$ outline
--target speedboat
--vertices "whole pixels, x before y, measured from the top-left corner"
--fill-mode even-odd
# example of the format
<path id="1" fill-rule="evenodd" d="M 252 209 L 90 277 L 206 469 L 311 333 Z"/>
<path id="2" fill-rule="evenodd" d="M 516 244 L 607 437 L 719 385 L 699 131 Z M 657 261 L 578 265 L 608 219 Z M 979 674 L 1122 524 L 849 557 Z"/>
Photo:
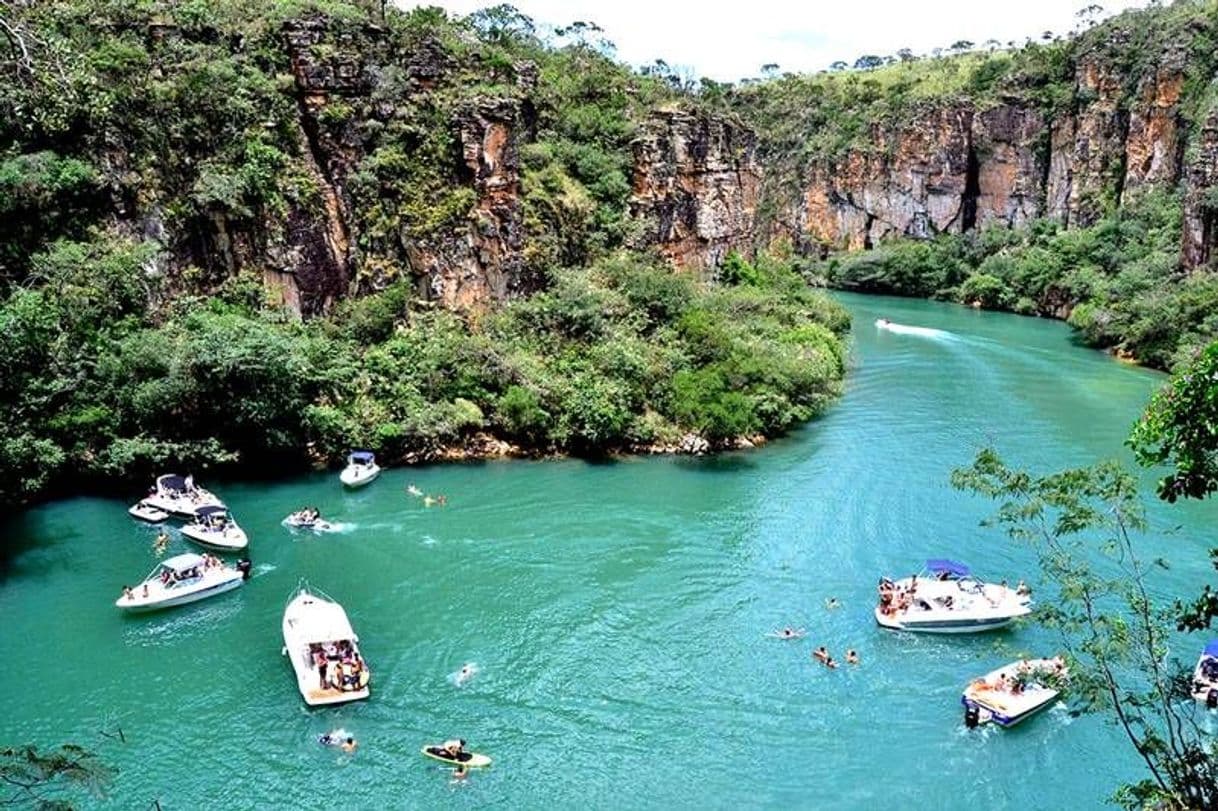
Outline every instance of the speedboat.
<path id="1" fill-rule="evenodd" d="M 340 473 L 340 480 L 345 486 L 354 488 L 363 486 L 375 480 L 381 471 L 380 467 L 376 463 L 374 454 L 370 451 L 362 450 L 355 450 L 349 453 L 347 467 Z"/>
<path id="2" fill-rule="evenodd" d="M 964 690 L 961 701 L 965 709 L 965 725 L 971 728 L 991 721 L 1003 727 L 1013 726 L 1052 704 L 1059 696 L 1066 674 L 1066 668 L 1060 658 L 1019 660 L 992 671 L 970 683 Z"/>
<path id="3" fill-rule="evenodd" d="M 138 519 L 151 523 L 159 523 L 164 521 L 169 518 L 169 513 L 154 506 L 145 501 L 142 501 L 128 509 L 129 514 Z"/>
<path id="4" fill-rule="evenodd" d="M 206 506 L 216 506 L 223 509 L 225 505 L 214 495 L 208 491 L 195 485 L 192 476 L 179 476 L 175 474 L 164 474 L 157 478 L 154 486 L 149 493 L 140 503 L 172 515 L 193 519 L 198 508 Z"/>
<path id="5" fill-rule="evenodd" d="M 288 516 L 282 523 L 290 528 L 306 529 L 318 532 L 329 532 L 334 529 L 334 525 L 316 515 L 311 510 L 300 510 Z"/>
<path id="6" fill-rule="evenodd" d="M 875 610 L 877 624 L 889 629 L 942 634 L 971 633 L 998 629 L 1031 612 L 1029 596 L 1002 584 L 985 583 L 972 576 L 968 567 L 958 562 L 944 559 L 931 559 L 922 574 L 894 581 L 883 579 L 880 585 L 880 601 Z"/>
<path id="7" fill-rule="evenodd" d="M 181 605 L 205 599 L 238 588 L 250 575 L 250 561 L 241 559 L 235 567 L 225 564 L 217 558 L 187 553 L 174 556 L 158 563 L 141 584 L 133 588 L 124 587 L 124 594 L 114 602 L 118 608 L 133 612 L 149 611 Z"/>
<path id="8" fill-rule="evenodd" d="M 369 694 L 370 670 L 359 652 L 358 639 L 342 606 L 319 592 L 311 592 L 307 586 L 302 585 L 287 605 L 283 618 L 284 654 L 289 658 L 297 678 L 298 688 L 306 703 L 311 706 L 335 704 L 368 698 Z"/>
<path id="9" fill-rule="evenodd" d="M 1218 640 L 1212 640 L 1206 645 L 1194 671 L 1192 686 L 1192 695 L 1194 699 L 1205 704 L 1206 708 L 1213 709 L 1218 708 Z"/>
<path id="10" fill-rule="evenodd" d="M 235 522 L 224 506 L 204 506 L 195 510 L 195 520 L 181 529 L 183 536 L 205 547 L 225 551 L 238 551 L 246 548 L 248 544 L 246 533 Z"/>

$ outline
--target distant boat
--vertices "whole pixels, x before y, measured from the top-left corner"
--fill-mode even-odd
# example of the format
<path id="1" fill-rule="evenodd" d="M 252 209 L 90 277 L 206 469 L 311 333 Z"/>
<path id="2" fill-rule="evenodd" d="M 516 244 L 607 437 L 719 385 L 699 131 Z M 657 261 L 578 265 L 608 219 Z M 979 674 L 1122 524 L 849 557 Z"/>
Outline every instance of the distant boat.
<path id="1" fill-rule="evenodd" d="M 342 606 L 322 595 L 313 593 L 303 584 L 286 606 L 282 625 L 285 653 L 289 658 L 296 676 L 299 690 L 306 703 L 311 706 L 335 704 L 364 699 L 369 696 L 370 671 L 360 655 L 357 637 Z"/>
<path id="2" fill-rule="evenodd" d="M 899 334 L 912 335 L 930 338 L 953 338 L 953 334 L 947 331 L 935 328 L 912 326 L 897 323 L 885 318 L 876 319 L 875 326 L 880 329 Z"/>
<path id="3" fill-rule="evenodd" d="M 207 548 L 223 551 L 241 551 L 249 545 L 247 535 L 223 506 L 204 506 L 195 510 L 195 521 L 184 526 L 181 531 L 183 536 Z"/>
<path id="4" fill-rule="evenodd" d="M 160 562 L 141 583 L 116 600 L 115 605 L 120 609 L 131 612 L 144 612 L 186 604 L 205 599 L 236 589 L 249 577 L 249 561 L 241 561 L 235 568 L 223 564 L 208 566 L 205 558 L 192 552 L 172 557 Z"/>
<path id="5" fill-rule="evenodd" d="M 345 486 L 353 488 L 364 486 L 375 480 L 382 470 L 376 463 L 374 454 L 370 451 L 362 450 L 354 450 L 349 454 L 347 466 L 340 474 L 340 480 Z"/>
<path id="6" fill-rule="evenodd" d="M 983 582 L 972 576 L 966 565 L 948 559 L 932 559 L 927 562 L 925 570 L 919 575 L 894 581 L 885 581 L 888 588 L 881 587 L 880 603 L 874 611 L 877 624 L 889 629 L 942 634 L 973 633 L 997 629 L 1006 626 L 1016 618 L 1031 613 L 1030 598 L 1007 586 Z"/>
<path id="7" fill-rule="evenodd" d="M 970 683 L 964 690 L 961 701 L 965 708 L 965 725 L 972 727 L 991 721 L 1003 727 L 1013 726 L 1051 705 L 1060 695 L 1060 684 L 1067 674 L 1061 659 L 1031 659 L 1014 662 L 990 672 Z"/>
<path id="8" fill-rule="evenodd" d="M 1205 704 L 1208 709 L 1218 709 L 1218 640 L 1212 640 L 1205 647 L 1199 659 L 1194 672 L 1192 688 L 1192 695 L 1194 699 Z"/>
<path id="9" fill-rule="evenodd" d="M 224 502 L 208 491 L 195 485 L 192 477 L 173 474 L 165 474 L 158 477 L 151 492 L 139 503 L 169 514 L 187 518 L 193 518 L 198 508 L 208 506 L 225 508 Z M 134 506 L 129 512 L 136 515 Z"/>

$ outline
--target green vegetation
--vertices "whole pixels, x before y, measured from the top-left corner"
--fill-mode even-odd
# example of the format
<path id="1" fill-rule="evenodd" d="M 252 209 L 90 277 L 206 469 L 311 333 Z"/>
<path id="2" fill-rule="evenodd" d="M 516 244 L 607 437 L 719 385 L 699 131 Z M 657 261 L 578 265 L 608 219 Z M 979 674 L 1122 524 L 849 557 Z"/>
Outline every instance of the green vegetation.
<path id="1" fill-rule="evenodd" d="M 116 774 L 116 770 L 102 762 L 96 754 L 76 744 L 65 744 L 52 750 L 39 750 L 35 745 L 0 749 L 0 805 L 36 809 L 40 811 L 70 811 L 78 806 L 70 799 L 81 790 L 95 799 L 104 799 L 106 789 Z"/>
<path id="2" fill-rule="evenodd" d="M 423 457 L 484 431 L 537 450 L 589 453 L 676 441 L 688 430 L 718 441 L 753 433 L 776 434 L 817 413 L 837 394 L 844 369 L 841 335 L 849 324 L 843 310 L 809 288 L 788 266 L 767 258 L 756 266 L 737 261 L 746 282 L 714 286 L 621 253 L 582 271 L 558 271 L 548 290 L 472 321 L 412 302 L 403 285 L 345 303 L 330 317 L 301 323 L 260 301 L 260 285 L 238 278 L 210 298 L 180 297 L 154 306 L 164 293 L 145 243 L 98 235 L 91 243 L 59 242 L 30 260 L 40 284 L 14 291 L 0 308 L 0 491 L 5 500 L 28 499 L 63 477 L 100 479 L 150 474 L 168 464 L 192 469 L 240 460 L 249 469 L 340 458 L 350 446 L 371 446 L 388 461 Z"/>

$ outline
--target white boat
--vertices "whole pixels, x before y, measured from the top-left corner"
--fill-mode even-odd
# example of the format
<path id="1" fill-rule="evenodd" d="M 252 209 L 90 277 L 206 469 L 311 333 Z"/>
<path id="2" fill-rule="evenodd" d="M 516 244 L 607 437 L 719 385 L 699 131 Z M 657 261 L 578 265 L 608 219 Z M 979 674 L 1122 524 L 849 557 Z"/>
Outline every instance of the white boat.
<path id="1" fill-rule="evenodd" d="M 248 560 L 239 561 L 236 567 L 226 565 L 217 559 L 186 552 L 160 562 L 141 583 L 132 588 L 124 587 L 124 594 L 114 602 L 117 607 L 126 611 L 135 612 L 149 611 L 181 605 L 205 599 L 238 588 L 249 577 L 250 565 Z"/>
<path id="2" fill-rule="evenodd" d="M 183 536 L 204 547 L 224 551 L 239 551 L 248 547 L 248 540 L 245 532 L 235 521 L 223 506 L 204 506 L 195 510 L 195 521 L 184 526 L 181 531 Z"/>
<path id="3" fill-rule="evenodd" d="M 332 523 L 313 515 L 309 510 L 301 510 L 290 515 L 282 521 L 283 525 L 293 528 L 311 530 L 317 532 L 329 532 L 334 531 L 335 527 Z"/>
<path id="4" fill-rule="evenodd" d="M 345 486 L 354 488 L 364 486 L 375 480 L 381 471 L 380 467 L 376 463 L 374 453 L 364 450 L 354 450 L 349 454 L 347 466 L 340 474 L 340 480 Z"/>
<path id="5" fill-rule="evenodd" d="M 359 653 L 358 639 L 342 606 L 320 593 L 313 593 L 303 584 L 287 605 L 283 618 L 284 654 L 288 656 L 297 678 L 298 688 L 306 703 L 311 706 L 342 703 L 367 698 L 369 694 L 370 671 Z"/>
<path id="6" fill-rule="evenodd" d="M 880 601 L 875 610 L 877 624 L 889 629 L 942 634 L 976 633 L 1004 627 L 1017 618 L 1031 613 L 1030 597 L 1002 584 L 985 583 L 972 576 L 967 566 L 951 560 L 932 559 L 921 574 L 895 581 L 881 580 Z"/>
<path id="7" fill-rule="evenodd" d="M 1209 709 L 1218 709 L 1218 640 L 1212 640 L 1205 647 L 1195 669 L 1193 679 L 1191 692 L 1195 700 L 1204 704 Z"/>
<path id="8" fill-rule="evenodd" d="M 157 478 L 154 486 L 149 493 L 140 503 L 169 514 L 193 519 L 198 508 L 208 506 L 225 507 L 218 497 L 208 491 L 195 485 L 192 476 L 179 476 L 175 474 L 164 474 Z"/>
<path id="9" fill-rule="evenodd" d="M 997 669 L 970 683 L 964 690 L 961 701 L 965 708 L 965 724 L 971 728 L 990 721 L 1004 727 L 1013 726 L 1052 704 L 1060 696 L 1060 689 L 1066 676 L 1066 669 L 1061 659 L 1023 659 Z"/>
<path id="10" fill-rule="evenodd" d="M 162 510 L 144 501 L 142 501 L 128 509 L 129 514 L 138 519 L 152 523 L 159 523 L 164 521 L 169 518 L 169 513 Z"/>

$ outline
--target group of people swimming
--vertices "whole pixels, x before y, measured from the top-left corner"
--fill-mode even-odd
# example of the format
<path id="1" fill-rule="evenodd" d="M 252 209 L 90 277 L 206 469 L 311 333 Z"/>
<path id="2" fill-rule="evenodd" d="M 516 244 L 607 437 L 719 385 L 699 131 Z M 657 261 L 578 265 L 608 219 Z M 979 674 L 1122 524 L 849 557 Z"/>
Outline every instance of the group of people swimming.
<path id="1" fill-rule="evenodd" d="M 829 652 L 825 646 L 819 646 L 812 654 L 812 658 L 822 663 L 829 669 L 836 669 L 839 665 Z M 845 658 L 846 663 L 852 665 L 857 665 L 860 661 L 858 654 L 854 649 L 848 649 Z"/>
<path id="2" fill-rule="evenodd" d="M 319 685 L 322 690 L 331 689 L 347 692 L 363 689 L 367 685 L 370 675 L 366 664 L 350 640 L 322 644 L 316 643 L 310 644 L 310 652 L 319 675 Z"/>
<path id="3" fill-rule="evenodd" d="M 406 488 L 406 493 L 413 497 L 422 498 L 424 505 L 429 507 L 435 505 L 443 506 L 447 504 L 447 497 L 443 494 L 434 495 L 426 494 L 419 488 L 415 484 L 411 483 Z"/>

